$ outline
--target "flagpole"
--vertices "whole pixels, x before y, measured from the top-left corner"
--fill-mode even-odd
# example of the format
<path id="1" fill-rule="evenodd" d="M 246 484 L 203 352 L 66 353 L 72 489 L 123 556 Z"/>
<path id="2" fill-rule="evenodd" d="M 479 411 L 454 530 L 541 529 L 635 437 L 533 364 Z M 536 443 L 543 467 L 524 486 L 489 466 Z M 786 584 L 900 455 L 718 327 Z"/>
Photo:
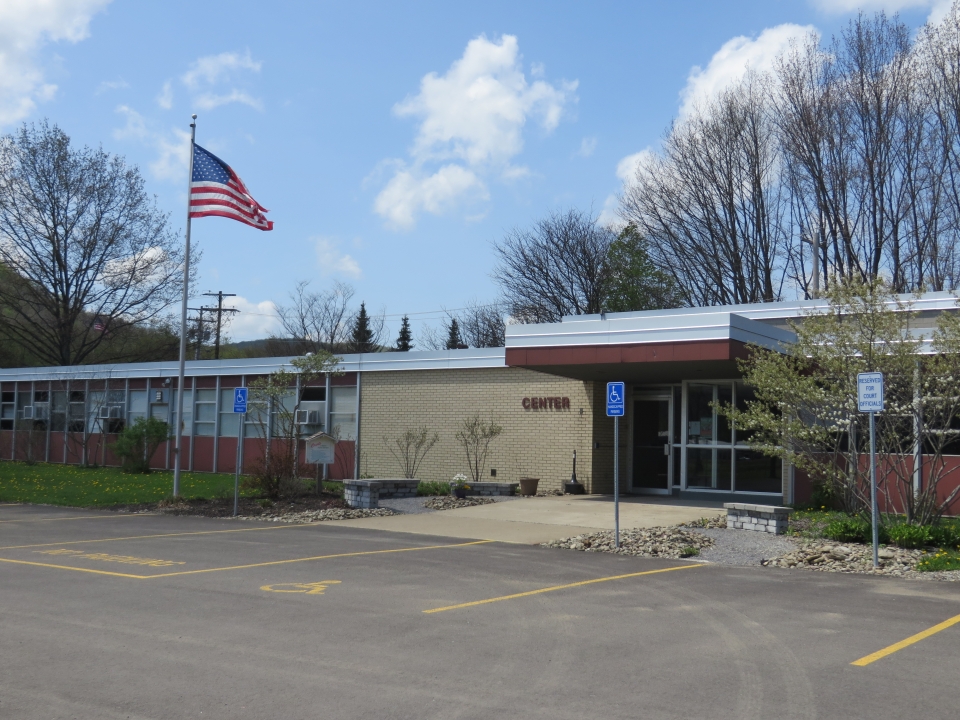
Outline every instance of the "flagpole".
<path id="1" fill-rule="evenodd" d="M 177 390 L 177 404 L 175 440 L 173 497 L 179 497 L 180 493 L 181 451 L 182 445 L 186 349 L 187 339 L 187 313 L 188 307 L 191 224 L 190 212 L 195 141 L 197 114 L 191 116 L 193 121 L 190 126 L 191 130 L 190 155 L 188 178 L 187 209 L 182 305 L 181 312 L 179 359 L 179 368 Z"/>

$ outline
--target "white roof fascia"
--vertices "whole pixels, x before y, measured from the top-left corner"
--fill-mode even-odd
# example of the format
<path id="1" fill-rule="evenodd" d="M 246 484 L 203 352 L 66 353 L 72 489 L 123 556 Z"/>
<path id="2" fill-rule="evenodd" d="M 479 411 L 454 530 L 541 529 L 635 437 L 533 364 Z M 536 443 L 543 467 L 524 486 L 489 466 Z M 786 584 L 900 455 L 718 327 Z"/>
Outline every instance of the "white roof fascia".
<path id="1" fill-rule="evenodd" d="M 777 350 L 795 341 L 794 333 L 770 326 L 733 313 L 708 313 L 667 316 L 644 316 L 630 315 L 586 322 L 533 325 L 516 325 L 508 328 L 507 348 L 672 343 L 719 340 L 735 340 Z"/>
<path id="2" fill-rule="evenodd" d="M 393 352 L 340 355 L 342 361 L 338 369 L 344 372 L 367 372 L 411 370 L 477 368 L 505 368 L 505 348 L 471 348 L 463 350 Z M 177 377 L 179 373 L 178 361 L 152 362 L 73 366 L 58 366 L 31 368 L 0 368 L 0 381 L 7 382 L 85 380 L 140 378 L 166 378 Z M 244 375 L 264 375 L 283 369 L 293 370 L 290 362 L 295 356 L 285 357 L 187 361 L 184 374 L 189 377 Z"/>
<path id="3" fill-rule="evenodd" d="M 618 313 L 566 316 L 562 318 L 562 324 L 631 318 L 674 317 L 689 315 L 703 315 L 732 313 L 754 319 L 773 319 L 800 318 L 812 313 L 824 312 L 830 308 L 829 302 L 825 299 L 793 301 L 685 308 Z M 957 296 L 949 292 L 929 292 L 918 297 L 911 294 L 896 295 L 897 299 L 909 305 L 913 312 L 958 309 Z M 892 300 L 889 305 L 896 304 Z"/>

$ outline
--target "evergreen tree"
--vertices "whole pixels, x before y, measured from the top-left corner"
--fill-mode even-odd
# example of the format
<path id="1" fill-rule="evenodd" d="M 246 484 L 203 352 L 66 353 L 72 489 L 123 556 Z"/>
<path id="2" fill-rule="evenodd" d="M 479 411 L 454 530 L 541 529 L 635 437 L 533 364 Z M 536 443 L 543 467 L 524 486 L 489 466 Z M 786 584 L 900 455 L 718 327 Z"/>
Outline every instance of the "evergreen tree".
<path id="1" fill-rule="evenodd" d="M 463 346 L 458 322 L 456 318 L 452 318 L 448 327 L 448 337 L 446 343 L 446 349 L 456 349 Z"/>
<path id="2" fill-rule="evenodd" d="M 396 344 L 396 350 L 401 351 L 409 351 L 413 348 L 412 337 L 408 316 L 403 316 L 402 322 L 398 338 Z"/>
<path id="3" fill-rule="evenodd" d="M 352 332 L 351 341 L 353 351 L 357 353 L 364 353 L 374 351 L 373 334 L 370 324 L 370 319 L 365 307 L 365 303 L 362 302 L 359 311 L 356 315 Z"/>

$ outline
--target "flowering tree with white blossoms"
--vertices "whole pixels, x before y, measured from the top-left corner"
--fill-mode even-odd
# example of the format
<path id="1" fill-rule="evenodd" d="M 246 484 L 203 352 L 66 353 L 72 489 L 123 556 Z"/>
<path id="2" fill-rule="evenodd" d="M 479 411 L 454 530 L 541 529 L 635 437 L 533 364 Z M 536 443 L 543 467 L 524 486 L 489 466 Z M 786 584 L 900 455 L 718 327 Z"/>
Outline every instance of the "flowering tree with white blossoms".
<path id="1" fill-rule="evenodd" d="M 949 310 L 928 318 L 913 310 L 910 298 L 893 295 L 882 279 L 868 282 L 846 281 L 832 284 L 826 310 L 810 313 L 791 324 L 798 341 L 778 352 L 752 346 L 749 358 L 739 363 L 745 379 L 757 395 L 740 410 L 727 405 L 717 409 L 733 421 L 755 449 L 788 462 L 807 474 L 821 493 L 849 513 L 869 510 L 869 416 L 857 410 L 857 373 L 883 372 L 885 388 L 885 411 L 876 415 L 876 446 L 878 458 L 878 486 L 889 514 L 899 507 L 910 523 L 935 524 L 960 491 L 960 483 L 950 492 L 941 492 L 941 486 L 959 474 L 958 463 L 946 461 L 947 454 L 960 454 L 960 311 Z"/>

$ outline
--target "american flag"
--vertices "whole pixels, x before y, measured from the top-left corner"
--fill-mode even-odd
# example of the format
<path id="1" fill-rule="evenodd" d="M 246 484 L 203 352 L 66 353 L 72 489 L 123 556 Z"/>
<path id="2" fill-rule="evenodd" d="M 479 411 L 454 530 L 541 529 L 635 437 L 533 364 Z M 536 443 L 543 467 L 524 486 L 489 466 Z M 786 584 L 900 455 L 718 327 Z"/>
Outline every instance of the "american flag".
<path id="1" fill-rule="evenodd" d="M 211 216 L 219 216 L 237 220 L 258 229 L 268 231 L 273 229 L 273 222 L 267 219 L 264 214 L 269 211 L 260 205 L 249 193 L 243 182 L 230 166 L 200 146 L 194 143 L 194 157 L 189 216 L 193 218 Z"/>

